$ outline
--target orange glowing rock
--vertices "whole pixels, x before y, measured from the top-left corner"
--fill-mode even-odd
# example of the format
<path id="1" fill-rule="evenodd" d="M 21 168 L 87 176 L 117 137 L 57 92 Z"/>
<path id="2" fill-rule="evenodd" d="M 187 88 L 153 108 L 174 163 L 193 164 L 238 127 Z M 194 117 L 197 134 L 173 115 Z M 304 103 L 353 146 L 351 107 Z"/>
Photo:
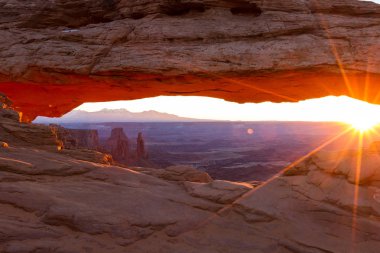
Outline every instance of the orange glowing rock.
<path id="1" fill-rule="evenodd" d="M 8 143 L 4 142 L 0 142 L 0 147 L 3 148 L 9 148 L 9 147 Z"/>
<path id="2" fill-rule="evenodd" d="M 137 99 L 162 95 L 173 95 L 206 96 L 219 98 L 240 103 L 249 102 L 262 102 L 266 101 L 281 102 L 292 102 L 331 95 L 345 95 L 375 103 L 380 103 L 380 98 L 377 91 L 380 87 L 380 75 L 374 74 L 370 76 L 371 81 L 366 88 L 363 84 L 368 79 L 366 72 L 349 75 L 351 92 L 347 88 L 342 77 L 339 73 L 324 72 L 316 70 L 314 71 L 275 72 L 262 75 L 248 75 L 236 76 L 232 74 L 227 74 L 216 77 L 206 76 L 202 77 L 197 74 L 182 76 L 167 76 L 157 75 L 153 77 L 147 74 L 145 78 L 140 75 L 127 75 L 116 78 L 112 76 L 95 77 L 64 74 L 56 75 L 56 80 L 51 82 L 48 72 L 41 76 L 39 82 L 10 82 L 0 81 L 0 91 L 6 94 L 13 101 L 15 109 L 23 113 L 22 121 L 28 122 L 39 116 L 59 117 L 86 102 L 98 102 Z"/>

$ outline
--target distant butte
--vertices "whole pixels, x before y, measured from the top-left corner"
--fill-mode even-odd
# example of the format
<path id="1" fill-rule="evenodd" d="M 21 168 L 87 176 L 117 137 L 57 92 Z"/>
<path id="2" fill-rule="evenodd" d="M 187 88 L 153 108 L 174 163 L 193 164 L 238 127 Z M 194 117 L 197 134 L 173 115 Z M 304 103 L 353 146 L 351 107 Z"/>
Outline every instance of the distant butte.
<path id="1" fill-rule="evenodd" d="M 124 100 L 164 95 L 194 95 L 215 97 L 237 102 L 286 101 L 295 101 L 330 95 L 345 95 L 375 103 L 380 103 L 380 97 L 376 95 L 380 85 L 380 6 L 374 3 L 354 0 L 270 0 L 238 0 L 170 1 L 166 0 L 110 1 L 61 0 L 51 1 L 31 0 L 27 2 L 16 0 L 5 0 L 0 5 L 0 56 L 2 60 L 0 67 L 0 92 L 6 93 L 14 102 L 17 109 L 23 112 L 23 121 L 29 121 L 38 116 L 60 116 L 84 102 Z"/>

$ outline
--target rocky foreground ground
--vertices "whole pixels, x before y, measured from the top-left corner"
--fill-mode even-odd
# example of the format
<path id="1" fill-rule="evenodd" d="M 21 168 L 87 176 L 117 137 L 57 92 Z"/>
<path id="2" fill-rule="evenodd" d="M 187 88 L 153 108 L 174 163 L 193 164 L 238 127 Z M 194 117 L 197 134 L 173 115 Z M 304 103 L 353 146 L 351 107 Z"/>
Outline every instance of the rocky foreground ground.
<path id="1" fill-rule="evenodd" d="M 17 113 L 8 109 L 0 109 L 0 201 L 0 252 L 8 253 L 45 252 L 150 252 L 154 253 L 221 252 L 321 253 L 332 252 L 355 252 L 378 253 L 380 246 L 380 156 L 376 153 L 364 152 L 360 185 L 355 192 L 356 153 L 318 153 L 267 184 L 254 189 L 250 184 L 213 180 L 207 174 L 185 167 L 172 167 L 165 170 L 157 170 L 145 168 L 126 168 L 113 165 L 109 156 L 90 150 L 64 150 L 50 128 L 45 126 L 19 123 Z M 356 192 L 358 196 L 357 209 L 353 206 Z"/>

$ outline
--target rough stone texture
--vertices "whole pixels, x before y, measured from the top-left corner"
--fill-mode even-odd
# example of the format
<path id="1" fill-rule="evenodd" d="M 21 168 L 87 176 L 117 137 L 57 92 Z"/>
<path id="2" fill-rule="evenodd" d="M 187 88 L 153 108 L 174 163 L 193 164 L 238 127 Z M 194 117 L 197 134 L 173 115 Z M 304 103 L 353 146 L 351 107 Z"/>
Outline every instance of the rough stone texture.
<path id="1" fill-rule="evenodd" d="M 171 166 L 164 169 L 155 169 L 143 167 L 130 168 L 139 172 L 161 178 L 165 180 L 172 181 L 177 181 L 182 182 L 187 181 L 192 182 L 207 183 L 212 182 L 212 178 L 205 172 L 200 171 L 190 166 L 176 165 L 178 166 Z"/>
<path id="2" fill-rule="evenodd" d="M 32 145 L 14 134 L 13 139 L 9 138 L 10 147 L 6 149 L 0 148 L 0 251 L 5 253 L 48 252 L 173 253 L 269 253 L 330 253 L 353 252 L 378 253 L 380 246 L 380 172 L 379 153 L 364 150 L 361 170 L 364 174 L 357 186 L 352 182 L 353 164 L 357 153 L 350 152 L 328 153 L 320 152 L 305 160 L 287 174 L 253 189 L 250 185 L 209 179 L 202 183 L 197 183 L 200 177 L 192 172 L 187 176 L 189 168 L 170 168 L 163 174 L 154 174 L 152 169 L 131 170 L 123 167 L 100 164 L 95 161 L 86 161 L 78 155 L 74 157 L 62 151 L 52 151 L 40 145 Z M 25 128 L 34 129 L 34 125 L 16 123 Z M 0 117 L 0 126 L 10 120 Z M 51 138 L 42 134 L 41 138 Z M 29 134 L 35 134 L 33 129 Z"/>
<path id="3" fill-rule="evenodd" d="M 62 145 L 55 134 L 51 130 L 48 126 L 34 124 L 20 123 L 20 115 L 16 112 L 11 109 L 0 109 L 0 141 L 1 141 L 18 145 L 31 146 L 37 146 L 40 148 L 46 148 L 52 150 L 62 149 Z"/>
<path id="4" fill-rule="evenodd" d="M 84 149 L 78 149 L 70 150 L 64 149 L 59 152 L 62 154 L 64 154 L 73 158 L 81 160 L 93 162 L 110 165 L 114 164 L 114 161 L 112 155 L 94 150 Z"/>
<path id="5" fill-rule="evenodd" d="M 215 180 L 209 183 L 203 183 L 185 182 L 185 186 L 187 191 L 189 192 L 191 196 L 203 198 L 211 200 L 222 204 L 226 204 L 231 203 L 239 197 L 253 188 L 252 186 L 246 183 L 237 183 L 226 181 L 219 180 Z"/>
<path id="6" fill-rule="evenodd" d="M 374 153 L 370 151 L 367 151 L 360 155 L 356 152 L 343 153 L 341 152 L 337 154 L 333 153 L 320 153 L 313 157 L 313 161 L 317 167 L 325 172 L 334 174 L 339 175 L 344 175 L 350 183 L 355 183 L 369 185 L 377 181 L 380 181 L 380 158 L 379 153 Z M 359 174 L 357 174 L 358 162 L 358 157 L 362 157 L 359 164 L 363 169 L 361 169 Z M 337 162 L 337 157 L 341 157 L 341 161 Z"/>
<path id="7" fill-rule="evenodd" d="M 11 109 L 6 107 L 3 103 L 4 109 L 1 109 L 1 106 L 0 109 L 0 117 L 10 119 L 8 120 L 13 121 L 17 122 L 21 121 L 22 115 L 22 114 Z"/>
<path id="8" fill-rule="evenodd" d="M 31 120 L 37 115 L 60 116 L 84 102 L 105 101 L 140 98 L 161 95 L 197 95 L 217 97 L 239 102 L 282 101 L 292 101 L 329 95 L 347 95 L 376 103 L 380 102 L 377 92 L 380 81 L 379 33 L 380 6 L 372 2 L 352 0 L 196 0 L 140 0 L 136 1 L 118 0 L 31 0 L 27 2 L 18 0 L 3 0 L 0 4 L 0 55 L 2 62 L 0 69 L 0 92 L 4 92 L 14 101 L 16 108 L 24 113 L 23 121 Z"/>

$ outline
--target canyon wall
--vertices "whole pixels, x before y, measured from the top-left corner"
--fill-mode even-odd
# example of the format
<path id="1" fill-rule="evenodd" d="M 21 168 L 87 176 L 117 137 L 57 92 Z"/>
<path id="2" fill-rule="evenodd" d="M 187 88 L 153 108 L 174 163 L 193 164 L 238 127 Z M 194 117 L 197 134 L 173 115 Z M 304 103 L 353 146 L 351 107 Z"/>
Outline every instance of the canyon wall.
<path id="1" fill-rule="evenodd" d="M 107 1 L 99 0 L 32 0 L 27 2 L 18 0 L 5 0 L 0 3 L 0 55 L 2 62 L 0 69 L 0 92 L 6 93 L 14 102 L 16 109 L 23 112 L 23 121 L 30 121 L 38 115 L 59 116 L 86 102 L 136 99 L 161 95 L 195 95 L 215 97 L 237 102 L 286 101 L 295 101 L 329 95 L 346 95 L 379 104 L 380 60 L 380 6 L 374 3 L 354 0 L 238 0 L 180 0 L 140 0 L 136 1 L 118 0 Z"/>
<path id="2" fill-rule="evenodd" d="M 64 128 L 58 125 L 50 125 L 51 130 L 57 134 L 57 138 L 61 140 L 65 149 L 78 149 L 78 148 L 94 150 L 99 150 L 100 149 L 98 130 L 82 129 L 70 129 Z"/>

